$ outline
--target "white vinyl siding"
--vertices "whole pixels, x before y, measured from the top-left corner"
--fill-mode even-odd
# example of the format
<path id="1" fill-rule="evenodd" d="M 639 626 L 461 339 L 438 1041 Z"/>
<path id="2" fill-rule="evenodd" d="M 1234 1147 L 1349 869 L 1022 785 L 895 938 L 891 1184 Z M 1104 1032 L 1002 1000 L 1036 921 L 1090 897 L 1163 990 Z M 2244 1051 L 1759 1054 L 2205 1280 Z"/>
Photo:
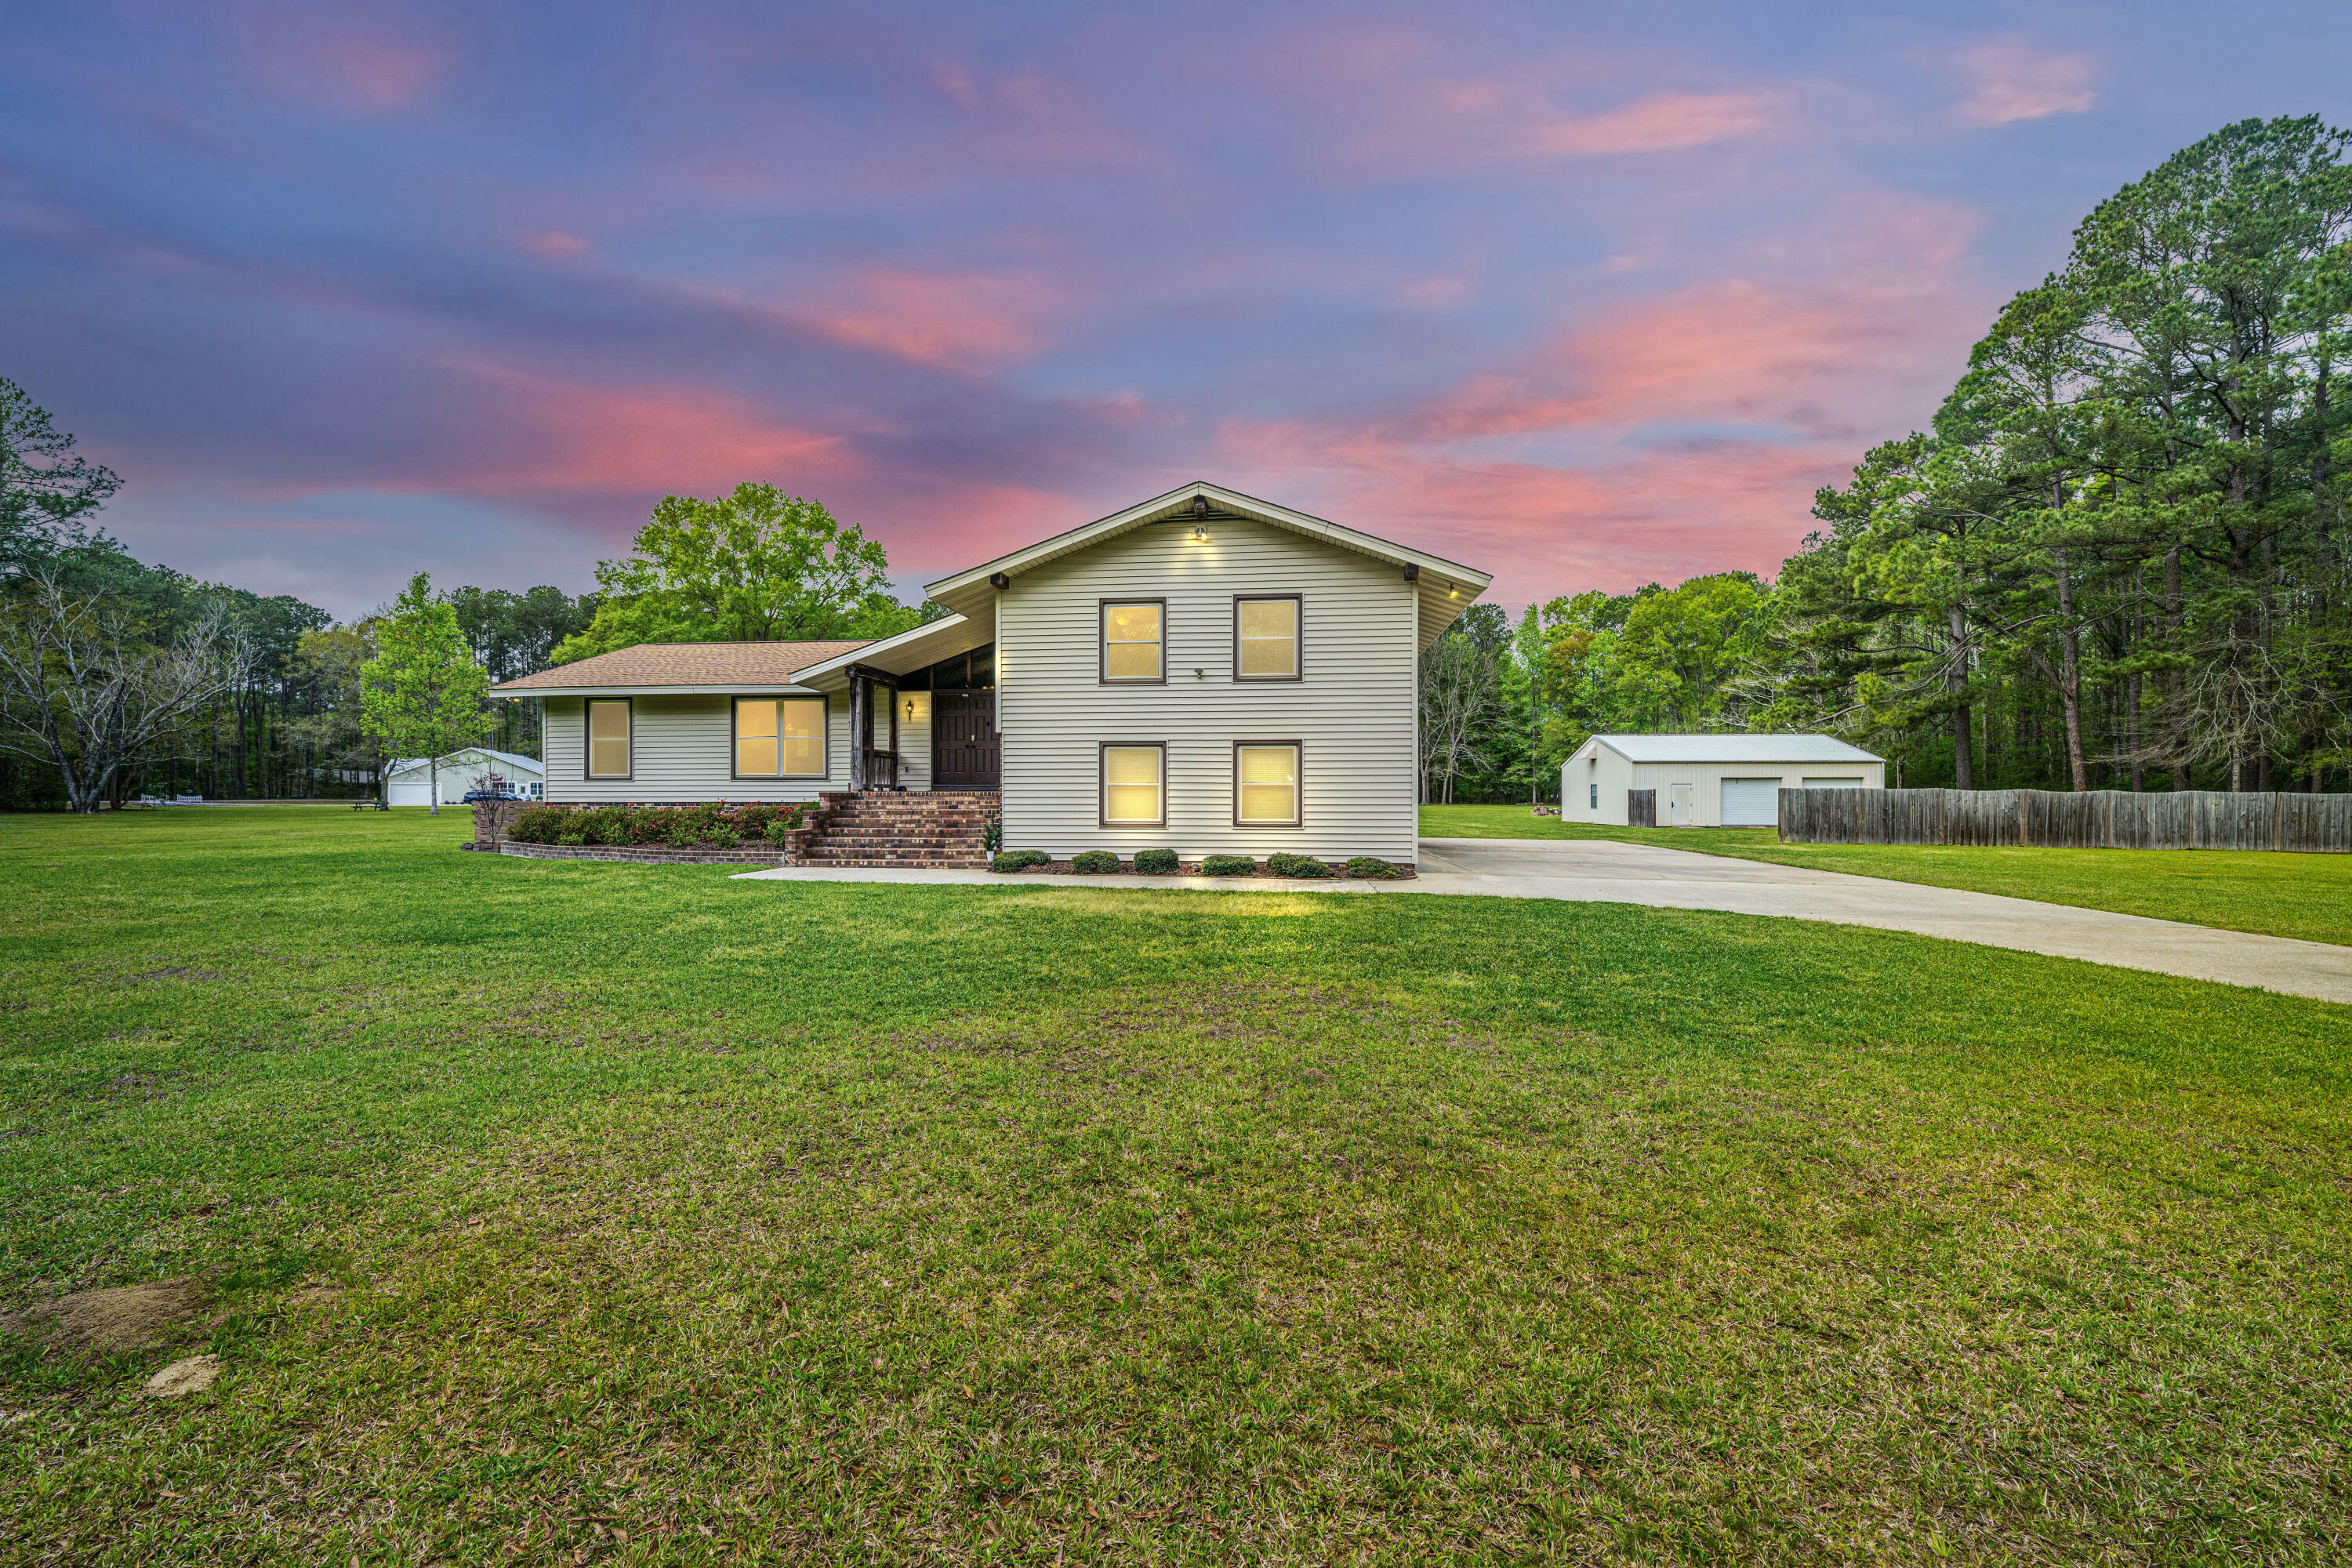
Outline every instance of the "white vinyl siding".
<path id="1" fill-rule="evenodd" d="M 557 803 L 748 801 L 810 801 L 821 791 L 848 788 L 848 698 L 845 691 L 827 700 L 827 752 L 830 771 L 825 777 L 741 779 L 730 778 L 733 739 L 730 698 L 718 694 L 639 695 L 633 699 L 632 777 L 625 779 L 587 779 L 583 777 L 583 698 L 552 698 L 545 700 L 546 799 Z"/>
<path id="2" fill-rule="evenodd" d="M 1778 795 L 1782 781 L 1778 777 L 1764 778 L 1724 778 L 1721 786 L 1721 824 L 1726 826 L 1769 826 L 1778 825 Z"/>
<path id="3" fill-rule="evenodd" d="M 1417 593 L 1393 564 L 1273 526 L 1220 514 L 1208 521 L 1209 541 L 1194 541 L 1190 518 L 1145 526 L 1016 575 L 998 598 L 998 710 L 1003 751 L 1003 846 L 1067 855 L 1088 849 L 1175 848 L 1181 855 L 1309 853 L 1334 859 L 1364 854 L 1408 863 L 1417 858 L 1415 771 Z M 1235 595 L 1300 595 L 1303 680 L 1235 681 Z M 1104 827 L 1098 822 L 1099 746 L 1144 740 L 1166 743 L 1165 827 Z M 1302 747 L 1301 826 L 1235 826 L 1235 743 L 1275 739 Z M 1099 680 L 1101 604 L 1163 599 L 1163 684 L 1108 686 Z"/>

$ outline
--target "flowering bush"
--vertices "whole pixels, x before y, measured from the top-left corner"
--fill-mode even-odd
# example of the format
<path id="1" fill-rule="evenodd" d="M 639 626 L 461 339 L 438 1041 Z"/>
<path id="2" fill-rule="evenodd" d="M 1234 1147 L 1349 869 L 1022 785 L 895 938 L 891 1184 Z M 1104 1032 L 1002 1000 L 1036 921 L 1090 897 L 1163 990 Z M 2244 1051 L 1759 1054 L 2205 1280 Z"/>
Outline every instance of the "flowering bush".
<path id="1" fill-rule="evenodd" d="M 753 839 L 782 847 L 785 834 L 804 825 L 807 807 L 755 803 L 732 808 L 720 802 L 677 807 L 615 805 L 585 807 L 548 805 L 532 805 L 518 813 L 506 836 L 510 841 L 570 846 L 654 846 L 688 848 L 733 848 Z"/>

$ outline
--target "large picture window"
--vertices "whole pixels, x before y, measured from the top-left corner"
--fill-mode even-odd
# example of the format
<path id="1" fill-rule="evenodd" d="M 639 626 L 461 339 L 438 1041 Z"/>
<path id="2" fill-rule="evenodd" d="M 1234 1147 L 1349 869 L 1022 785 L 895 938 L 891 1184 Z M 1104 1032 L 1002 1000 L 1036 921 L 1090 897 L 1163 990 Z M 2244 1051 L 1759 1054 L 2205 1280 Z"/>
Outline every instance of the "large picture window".
<path id="1" fill-rule="evenodd" d="M 1294 680 L 1301 678 L 1301 599 L 1296 595 L 1238 596 L 1234 602 L 1234 679 L 1242 680 Z"/>
<path id="2" fill-rule="evenodd" d="M 1165 821 L 1165 748 L 1163 744 L 1105 744 L 1101 748 L 1101 824 L 1106 826 L 1161 826 Z"/>
<path id="3" fill-rule="evenodd" d="M 1104 601 L 1101 605 L 1101 644 L 1100 679 L 1105 682 L 1160 683 L 1164 681 L 1164 600 Z"/>
<path id="4" fill-rule="evenodd" d="M 1300 825 L 1300 747 L 1295 742 L 1237 743 L 1235 747 L 1235 825 L 1243 826 L 1288 826 Z"/>
<path id="5" fill-rule="evenodd" d="M 591 779 L 627 779 L 631 773 L 632 734 L 631 730 L 632 704 L 628 699 L 591 700 L 586 702 L 587 750 L 585 773 Z"/>
<path id="6" fill-rule="evenodd" d="M 740 698 L 734 703 L 733 770 L 735 777 L 822 777 L 827 773 L 825 700 L 820 697 Z"/>

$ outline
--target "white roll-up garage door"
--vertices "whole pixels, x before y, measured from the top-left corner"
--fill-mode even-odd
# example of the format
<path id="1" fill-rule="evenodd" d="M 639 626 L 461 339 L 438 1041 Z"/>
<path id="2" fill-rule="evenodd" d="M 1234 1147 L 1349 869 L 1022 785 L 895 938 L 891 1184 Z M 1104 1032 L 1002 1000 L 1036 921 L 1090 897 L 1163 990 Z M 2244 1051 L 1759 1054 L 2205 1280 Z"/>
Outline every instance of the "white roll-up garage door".
<path id="1" fill-rule="evenodd" d="M 388 804 L 394 806 L 426 806 L 432 804 L 430 781 L 421 779 L 413 783 L 395 781 L 388 784 Z"/>
<path id="2" fill-rule="evenodd" d="M 1722 825 L 1728 826 L 1776 826 L 1778 822 L 1778 794 L 1781 781 L 1775 777 L 1756 779 L 1725 779 L 1722 783 Z"/>

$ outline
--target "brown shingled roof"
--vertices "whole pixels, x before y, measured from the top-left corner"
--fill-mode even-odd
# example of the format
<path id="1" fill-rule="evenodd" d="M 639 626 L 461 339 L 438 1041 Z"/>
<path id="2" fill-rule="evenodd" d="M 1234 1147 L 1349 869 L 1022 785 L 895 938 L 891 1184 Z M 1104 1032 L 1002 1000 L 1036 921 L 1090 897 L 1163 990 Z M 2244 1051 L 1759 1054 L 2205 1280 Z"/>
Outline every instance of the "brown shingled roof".
<path id="1" fill-rule="evenodd" d="M 500 683 L 491 689 L 502 692 L 527 692 L 533 689 L 588 687 L 710 687 L 790 684 L 793 672 L 864 646 L 871 639 L 646 644 L 596 656 Z"/>

